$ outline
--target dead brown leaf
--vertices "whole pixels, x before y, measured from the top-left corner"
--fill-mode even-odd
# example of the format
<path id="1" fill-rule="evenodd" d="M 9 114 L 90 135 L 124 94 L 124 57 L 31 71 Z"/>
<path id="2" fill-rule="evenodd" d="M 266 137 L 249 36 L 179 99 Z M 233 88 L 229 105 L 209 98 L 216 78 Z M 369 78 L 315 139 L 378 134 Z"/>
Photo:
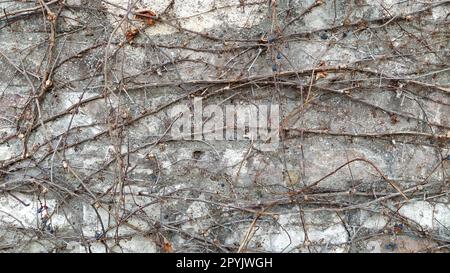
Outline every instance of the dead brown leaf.
<path id="1" fill-rule="evenodd" d="M 173 248 L 171 243 L 167 240 L 165 238 L 162 246 L 162 249 L 164 253 L 171 253 L 173 252 Z"/>
<path id="2" fill-rule="evenodd" d="M 324 72 L 320 72 L 316 73 L 316 80 L 323 78 L 326 78 L 328 74 L 326 71 L 322 71 Z"/>
<path id="3" fill-rule="evenodd" d="M 131 44 L 137 35 L 138 35 L 139 31 L 137 28 L 133 28 L 129 29 L 126 33 L 126 37 L 127 41 Z"/>
<path id="4" fill-rule="evenodd" d="M 326 78 L 328 74 L 327 71 L 321 71 L 316 73 L 316 76 L 315 80 L 321 79 L 322 78 Z M 326 67 L 326 65 L 325 61 L 321 60 L 318 65 L 319 69 L 320 68 Z"/>
<path id="5" fill-rule="evenodd" d="M 391 113 L 390 120 L 391 118 L 391 123 L 394 124 L 398 123 L 399 121 L 397 114 L 393 113 L 392 115 Z"/>
<path id="6" fill-rule="evenodd" d="M 143 10 L 138 10 L 136 13 L 136 18 L 144 21 L 148 26 L 152 26 L 156 24 L 156 22 L 154 18 L 155 17 L 157 16 L 156 13 L 148 9 L 141 9 Z"/>

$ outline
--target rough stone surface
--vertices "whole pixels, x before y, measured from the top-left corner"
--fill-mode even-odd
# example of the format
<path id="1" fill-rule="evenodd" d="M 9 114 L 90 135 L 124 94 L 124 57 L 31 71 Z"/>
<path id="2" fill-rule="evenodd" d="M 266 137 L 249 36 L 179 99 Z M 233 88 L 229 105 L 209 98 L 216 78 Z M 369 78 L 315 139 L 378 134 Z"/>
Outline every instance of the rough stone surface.
<path id="1" fill-rule="evenodd" d="M 449 156 L 450 122 L 450 84 L 449 1 L 285 0 L 272 1 L 180 0 L 64 0 L 50 1 L 43 7 L 41 1 L 0 1 L 0 54 L 0 251 L 7 252 L 447 252 L 450 240 Z M 195 98 L 203 97 L 203 105 L 280 105 L 280 142 L 268 149 L 259 149 L 262 141 L 242 140 L 177 140 L 167 133 L 177 119 L 169 113 L 179 105 L 192 106 Z M 152 19 L 138 16 L 144 9 L 158 15 Z"/>

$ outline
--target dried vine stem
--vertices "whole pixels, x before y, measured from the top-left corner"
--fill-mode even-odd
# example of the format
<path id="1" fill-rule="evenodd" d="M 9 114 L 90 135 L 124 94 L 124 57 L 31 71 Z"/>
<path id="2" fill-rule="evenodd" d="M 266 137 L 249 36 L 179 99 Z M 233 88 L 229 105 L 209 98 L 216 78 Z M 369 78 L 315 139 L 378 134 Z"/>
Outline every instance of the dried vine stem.
<path id="1" fill-rule="evenodd" d="M 127 240 L 145 240 L 151 251 L 242 252 L 289 251 L 365 251 L 359 244 L 371 241 L 407 237 L 430 245 L 413 251 L 448 251 L 448 238 L 443 228 L 429 227 L 409 213 L 412 205 L 423 205 L 420 209 L 432 207 L 433 225 L 439 221 L 437 211 L 449 207 L 445 199 L 449 192 L 449 66 L 447 17 L 438 15 L 447 12 L 450 1 L 400 1 L 389 8 L 376 3 L 361 4 L 357 0 L 347 9 L 340 8 L 339 1 L 315 1 L 306 7 L 292 1 L 242 1 L 221 6 L 212 5 L 182 16 L 177 1 L 168 1 L 163 7 L 143 6 L 136 0 L 124 6 L 115 1 L 92 1 L 92 5 L 80 6 L 57 0 L 39 0 L 34 4 L 11 0 L 0 16 L 0 36 L 8 37 L 8 43 L 0 40 L 1 81 L 0 199 L 26 210 L 33 209 L 31 222 L 14 215 L 9 208 L 0 210 L 0 227 L 14 239 L 13 243 L 0 241 L 0 251 L 30 251 L 36 241 L 51 252 L 70 251 L 68 241 L 87 252 L 103 251 L 108 252 L 131 251 Z M 174 106 L 184 105 L 193 108 L 193 97 L 202 97 L 204 105 L 280 105 L 279 147 L 271 152 L 260 149 L 258 141 L 251 140 L 242 142 L 175 139 L 169 133 L 180 116 L 168 115 Z M 335 244 L 314 237 L 336 227 L 341 227 Z M 371 229 L 364 223 L 366 215 L 387 222 L 384 226 Z M 276 233 L 286 245 L 276 249 L 266 243 Z M 333 14 L 319 26 L 309 21 L 318 14 Z M 209 21 L 216 20 L 216 25 L 203 28 Z"/>

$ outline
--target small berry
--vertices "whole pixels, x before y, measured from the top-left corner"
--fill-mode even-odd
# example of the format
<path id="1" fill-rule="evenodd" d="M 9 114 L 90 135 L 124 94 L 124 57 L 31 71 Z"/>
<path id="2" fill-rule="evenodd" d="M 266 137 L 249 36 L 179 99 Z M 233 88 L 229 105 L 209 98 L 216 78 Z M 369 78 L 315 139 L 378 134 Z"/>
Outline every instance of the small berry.
<path id="1" fill-rule="evenodd" d="M 101 239 L 104 235 L 101 231 L 96 231 L 95 234 L 95 239 L 97 240 Z"/>
<path id="2" fill-rule="evenodd" d="M 328 35 L 326 33 L 322 33 L 320 36 L 321 39 L 323 40 L 327 40 L 328 39 Z"/>

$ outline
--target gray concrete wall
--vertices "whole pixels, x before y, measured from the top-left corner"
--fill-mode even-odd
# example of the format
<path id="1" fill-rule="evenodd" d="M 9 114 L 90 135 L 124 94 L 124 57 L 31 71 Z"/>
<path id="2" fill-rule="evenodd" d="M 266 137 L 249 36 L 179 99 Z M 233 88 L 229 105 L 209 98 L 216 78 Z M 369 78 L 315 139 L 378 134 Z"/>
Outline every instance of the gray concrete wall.
<path id="1" fill-rule="evenodd" d="M 0 77 L 0 252 L 390 252 L 447 251 L 450 240 L 449 169 L 450 108 L 449 25 L 450 1 L 282 0 L 275 1 L 175 0 L 112 0 L 106 1 L 56 0 L 50 1 L 0 1 Z M 261 150 L 261 140 L 176 140 L 169 133 L 176 118 L 169 114 L 177 105 L 192 107 L 194 99 L 202 97 L 204 105 L 280 105 L 280 142 Z M 142 10 L 155 12 L 153 18 L 141 17 Z"/>

